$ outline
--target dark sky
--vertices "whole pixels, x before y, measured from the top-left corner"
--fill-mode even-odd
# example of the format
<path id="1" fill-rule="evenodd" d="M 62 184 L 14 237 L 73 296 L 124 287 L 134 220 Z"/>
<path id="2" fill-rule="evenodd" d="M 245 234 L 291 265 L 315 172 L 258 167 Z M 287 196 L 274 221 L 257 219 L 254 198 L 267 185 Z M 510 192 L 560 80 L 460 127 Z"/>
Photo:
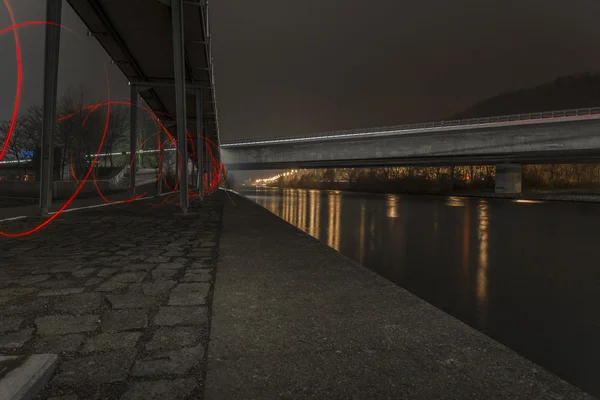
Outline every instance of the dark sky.
<path id="1" fill-rule="evenodd" d="M 346 0 L 212 0 L 211 5 L 215 64 L 222 140 L 308 134 L 320 131 L 388 125 L 441 119 L 463 109 L 477 101 L 500 92 L 539 84 L 563 75 L 600 70 L 600 0 L 429 0 L 417 1 L 391 0 L 350 1 Z M 85 83 L 99 100 L 105 91 L 103 63 L 109 60 L 92 38 L 85 37 L 85 29 L 66 5 L 63 23 L 81 33 L 83 38 L 63 33 L 61 68 L 61 89 Z M 42 26 L 21 29 L 25 68 L 24 104 L 40 101 L 43 57 Z M 0 118 L 8 118 L 13 98 L 15 75 L 12 36 L 5 34 L 0 39 L 2 62 L 0 66 Z M 19 21 L 44 18 L 44 0 L 12 0 Z M 126 81 L 119 73 L 116 66 L 108 64 L 114 96 L 128 96 Z M 6 11 L 0 7 L 0 25 L 10 24 Z"/>

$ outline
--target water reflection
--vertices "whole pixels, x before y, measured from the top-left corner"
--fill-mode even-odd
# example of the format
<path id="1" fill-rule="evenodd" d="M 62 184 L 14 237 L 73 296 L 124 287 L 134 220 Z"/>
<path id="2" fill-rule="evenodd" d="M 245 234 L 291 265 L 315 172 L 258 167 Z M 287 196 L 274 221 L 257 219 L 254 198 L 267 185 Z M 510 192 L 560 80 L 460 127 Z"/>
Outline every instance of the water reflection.
<path id="1" fill-rule="evenodd" d="M 283 193 L 283 213 L 282 217 L 287 221 L 289 221 L 289 190 L 284 188 Z"/>
<path id="2" fill-rule="evenodd" d="M 337 250 L 340 250 L 341 209 L 341 196 L 339 191 L 331 191 L 328 196 L 329 208 L 329 216 L 328 229 L 327 244 L 331 247 Z"/>
<path id="3" fill-rule="evenodd" d="M 463 236 L 462 241 L 463 243 L 462 260 L 463 282 L 465 289 L 468 287 L 470 278 L 470 265 L 469 261 L 470 249 L 470 211 L 469 207 L 465 207 L 464 211 L 463 224 Z M 469 293 L 465 290 L 464 294 Z"/>
<path id="4" fill-rule="evenodd" d="M 359 263 L 363 264 L 365 256 L 365 232 L 366 228 L 365 224 L 366 220 L 366 205 L 361 203 L 360 214 L 359 236 L 358 255 L 357 260 L 358 258 Z"/>
<path id="5" fill-rule="evenodd" d="M 277 202 L 275 197 L 274 199 L 274 196 L 268 196 L 272 199 L 271 204 L 271 210 L 275 210 L 279 211 L 276 213 L 279 215 L 281 215 L 281 209 L 280 211 L 281 204 L 278 200 Z"/>
<path id="6" fill-rule="evenodd" d="M 451 196 L 447 198 L 446 205 L 452 207 L 464 207 L 465 205 L 465 198 Z"/>
<path id="7" fill-rule="evenodd" d="M 371 216 L 369 227 L 369 249 L 371 252 L 375 251 L 376 246 L 375 245 L 375 236 L 376 238 L 375 231 L 375 217 L 374 212 Z"/>
<path id="8" fill-rule="evenodd" d="M 513 200 L 513 202 L 518 203 L 532 204 L 536 204 L 543 203 L 543 201 L 538 200 L 520 199 L 516 199 L 518 200 Z"/>
<path id="9" fill-rule="evenodd" d="M 310 204 L 310 208 L 309 212 L 310 218 L 310 224 L 307 231 L 312 236 L 318 238 L 320 237 L 320 225 L 319 227 L 321 209 L 320 211 L 320 193 L 315 190 L 309 190 Z"/>
<path id="10" fill-rule="evenodd" d="M 386 194 L 386 199 L 387 217 L 390 218 L 397 218 L 398 216 L 398 203 L 399 197 L 395 195 L 388 194 L 387 196 Z"/>
<path id="11" fill-rule="evenodd" d="M 306 190 L 298 190 L 298 195 L 300 200 L 299 215 L 299 223 L 298 225 L 301 229 L 306 230 L 306 217 L 307 195 Z"/>
<path id="12" fill-rule="evenodd" d="M 296 226 L 298 226 L 298 222 L 299 204 L 297 196 L 297 190 L 293 188 L 290 192 L 289 196 L 290 208 L 290 223 Z"/>
<path id="13" fill-rule="evenodd" d="M 478 230 L 479 252 L 477 276 L 477 283 L 476 292 L 478 305 L 477 310 L 478 311 L 477 316 L 482 330 L 485 331 L 486 327 L 487 296 L 488 280 L 488 230 L 489 226 L 488 209 L 488 204 L 485 200 L 481 200 L 478 206 Z"/>
<path id="14" fill-rule="evenodd" d="M 297 195 L 297 189 L 292 189 L 290 195 L 290 202 L 293 206 L 294 205 L 290 212 L 291 222 L 293 225 L 298 226 L 299 216 L 299 205 Z"/>

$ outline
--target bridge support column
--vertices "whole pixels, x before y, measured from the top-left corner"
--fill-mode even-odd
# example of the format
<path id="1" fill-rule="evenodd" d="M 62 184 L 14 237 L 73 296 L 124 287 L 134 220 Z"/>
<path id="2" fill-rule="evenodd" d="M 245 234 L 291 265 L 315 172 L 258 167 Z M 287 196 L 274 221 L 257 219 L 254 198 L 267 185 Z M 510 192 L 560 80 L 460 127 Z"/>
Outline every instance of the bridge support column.
<path id="1" fill-rule="evenodd" d="M 197 87 L 195 95 L 196 99 L 196 128 L 197 142 L 196 146 L 197 162 L 197 169 L 198 173 L 197 178 L 197 187 L 201 201 L 204 197 L 203 176 L 203 158 L 204 160 L 203 151 L 204 153 L 203 146 L 204 141 L 203 138 L 204 133 L 203 130 L 204 125 L 203 122 L 202 91 L 202 87 Z"/>
<path id="2" fill-rule="evenodd" d="M 137 165 L 136 161 L 137 139 L 138 94 L 138 91 L 136 86 L 132 84 L 130 88 L 131 105 L 130 110 L 130 164 L 129 187 L 129 192 L 132 197 L 135 196 L 136 174 L 136 169 Z"/>
<path id="3" fill-rule="evenodd" d="M 205 152 L 204 155 L 205 163 L 204 161 L 205 166 L 206 182 L 209 188 L 211 183 L 210 178 L 210 153 L 209 146 L 208 141 L 204 147 Z M 210 192 L 206 193 L 210 195 Z"/>
<path id="4" fill-rule="evenodd" d="M 496 167 L 495 192 L 497 193 L 512 194 L 522 193 L 522 164 L 497 164 Z"/>
<path id="5" fill-rule="evenodd" d="M 186 139 L 186 107 L 185 58 L 184 33 L 183 0 L 171 0 L 172 29 L 174 69 L 176 101 L 177 137 L 177 152 L 180 158 L 177 163 L 181 162 L 179 173 L 180 187 L 180 205 L 183 213 L 187 213 L 189 207 L 188 186 L 187 140 Z"/>
<path id="6" fill-rule="evenodd" d="M 163 157 L 164 155 L 162 139 L 162 133 L 160 129 L 157 134 L 158 152 L 158 159 L 157 190 L 157 195 L 161 195 L 163 190 L 163 165 L 164 161 Z"/>
<path id="7" fill-rule="evenodd" d="M 40 215 L 47 215 L 52 202 L 52 185 L 54 165 L 53 160 L 53 142 L 56 131 L 57 123 L 57 112 L 56 108 L 60 41 L 60 27 L 56 25 L 61 24 L 62 6 L 62 0 L 47 0 L 46 5 L 46 21 L 56 24 L 54 25 L 48 24 L 45 28 L 45 47 L 44 66 L 43 101 L 43 117 L 41 137 L 40 178 Z"/>

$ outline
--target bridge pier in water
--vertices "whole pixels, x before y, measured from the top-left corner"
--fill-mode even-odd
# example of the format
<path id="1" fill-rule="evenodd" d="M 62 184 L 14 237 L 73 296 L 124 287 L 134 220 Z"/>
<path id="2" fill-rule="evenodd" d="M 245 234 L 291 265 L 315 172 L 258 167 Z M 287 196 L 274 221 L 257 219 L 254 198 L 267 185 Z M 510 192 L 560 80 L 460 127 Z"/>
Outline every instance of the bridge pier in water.
<path id="1" fill-rule="evenodd" d="M 522 193 L 522 165 L 515 163 L 497 164 L 496 168 L 495 193 L 513 194 Z"/>

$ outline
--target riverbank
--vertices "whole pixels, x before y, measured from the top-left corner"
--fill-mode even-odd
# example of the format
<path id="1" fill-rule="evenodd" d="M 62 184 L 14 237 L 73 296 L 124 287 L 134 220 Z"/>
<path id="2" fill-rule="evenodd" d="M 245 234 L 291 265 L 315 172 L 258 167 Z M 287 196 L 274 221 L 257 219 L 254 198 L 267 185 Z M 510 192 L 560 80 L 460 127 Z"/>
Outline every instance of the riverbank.
<path id="1" fill-rule="evenodd" d="M 451 196 L 481 198 L 489 198 L 513 200 L 536 201 L 552 201 L 575 202 L 600 203 L 600 193 L 594 193 L 583 191 L 579 192 L 574 190 L 548 191 L 531 191 L 518 194 L 508 194 L 496 193 L 492 191 L 467 191 L 463 190 L 459 191 L 406 191 L 369 188 L 368 190 L 352 188 L 347 185 L 330 185 L 320 188 L 299 188 L 268 186 L 273 188 L 288 189 L 321 190 L 336 190 L 348 192 L 370 194 L 385 194 L 408 195 L 442 196 L 447 197 Z"/>
<path id="2" fill-rule="evenodd" d="M 510 398 L 531 399 L 548 398 L 593 399 L 588 395 L 514 352 L 366 268 L 355 263 L 249 200 L 229 192 L 225 200 L 212 313 L 212 322 L 205 394 L 207 399 L 352 398 L 370 399 L 389 398 L 431 399 L 438 398 Z"/>
<path id="3" fill-rule="evenodd" d="M 529 192 L 511 195 L 512 194 L 501 194 L 490 192 L 478 192 L 474 193 L 464 192 L 458 192 L 450 194 L 445 194 L 444 196 L 474 197 L 487 198 L 492 198 L 529 201 L 552 201 L 575 202 L 600 203 L 600 194 L 591 194 L 567 192 L 562 193 L 548 192 Z"/>

